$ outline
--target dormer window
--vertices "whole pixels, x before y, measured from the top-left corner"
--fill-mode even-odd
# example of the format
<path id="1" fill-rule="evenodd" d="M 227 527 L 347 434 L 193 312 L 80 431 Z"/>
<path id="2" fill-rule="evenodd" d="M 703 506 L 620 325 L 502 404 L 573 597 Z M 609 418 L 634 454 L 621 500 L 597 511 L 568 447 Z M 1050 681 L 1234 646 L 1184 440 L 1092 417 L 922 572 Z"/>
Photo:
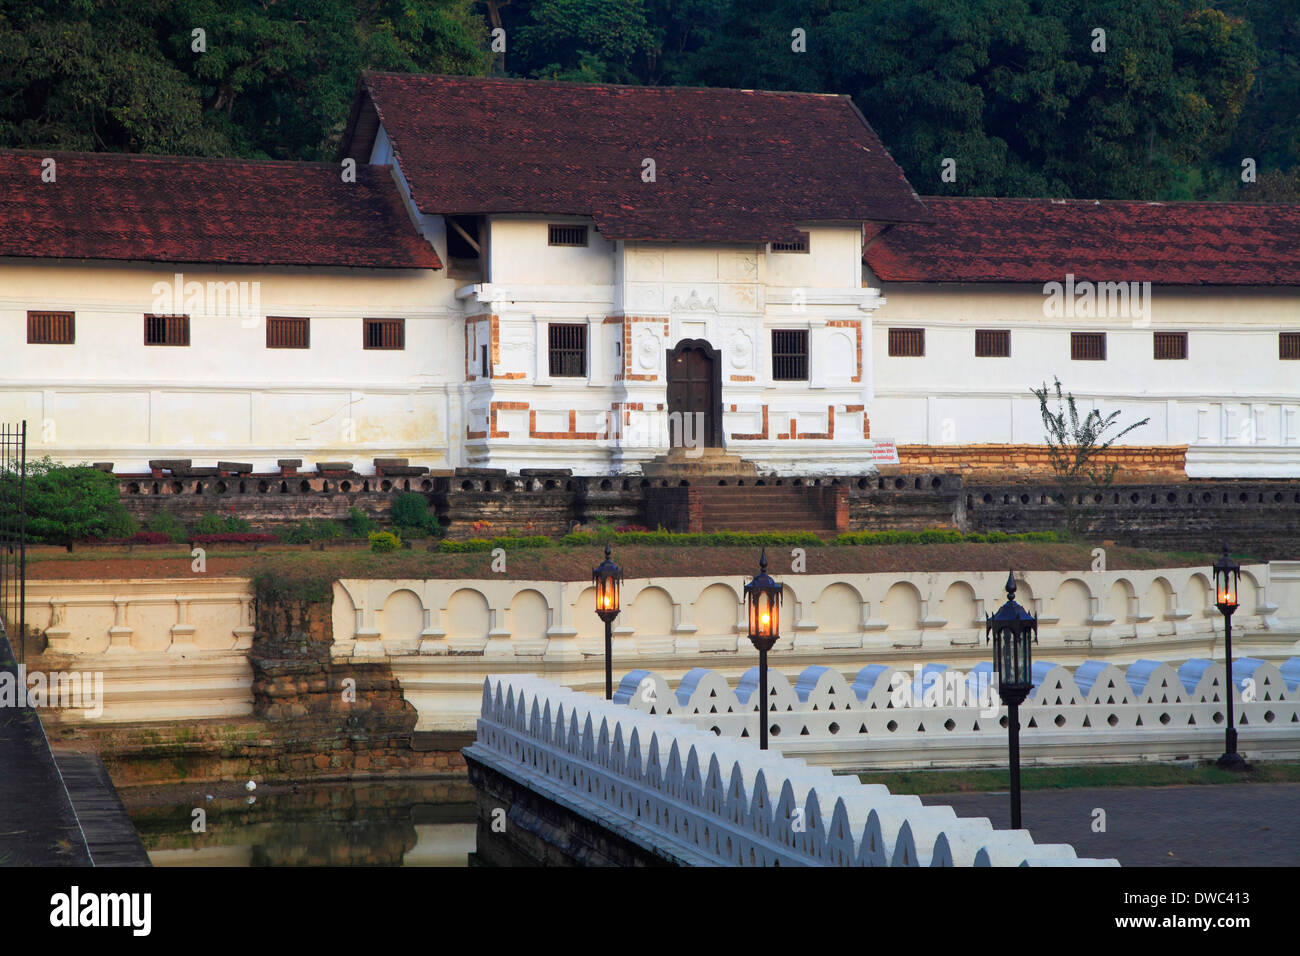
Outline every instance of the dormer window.
<path id="1" fill-rule="evenodd" d="M 772 253 L 800 253 L 805 254 L 809 252 L 809 234 L 805 232 L 799 232 L 797 240 L 785 242 L 771 242 L 770 247 Z"/>
<path id="2" fill-rule="evenodd" d="M 582 225 L 549 224 L 548 229 L 548 245 L 553 246 L 576 247 L 584 247 L 588 245 L 588 226 Z"/>

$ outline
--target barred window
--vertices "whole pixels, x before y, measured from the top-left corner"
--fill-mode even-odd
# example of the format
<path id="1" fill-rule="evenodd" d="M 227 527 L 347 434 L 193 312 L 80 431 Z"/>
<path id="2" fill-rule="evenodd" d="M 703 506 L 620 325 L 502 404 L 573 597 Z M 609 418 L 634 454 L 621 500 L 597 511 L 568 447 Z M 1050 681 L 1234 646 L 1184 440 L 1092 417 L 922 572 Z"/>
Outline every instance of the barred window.
<path id="1" fill-rule="evenodd" d="M 551 377 L 586 377 L 587 326 L 583 324 L 559 324 L 553 323 L 548 326 L 549 350 L 549 368 Z"/>
<path id="2" fill-rule="evenodd" d="M 144 318 L 144 344 L 148 346 L 190 346 L 190 317 L 186 315 L 168 315 L 146 314 Z"/>
<path id="3" fill-rule="evenodd" d="M 799 239 L 787 242 L 772 242 L 770 246 L 772 253 L 809 253 L 809 234 L 805 232 L 799 232 Z"/>
<path id="4" fill-rule="evenodd" d="M 1076 332 L 1071 334 L 1071 360 L 1106 360 L 1106 334 L 1098 332 Z"/>
<path id="5" fill-rule="evenodd" d="M 1284 360 L 1300 360 L 1300 332 L 1281 332 L 1279 336 L 1279 359 Z"/>
<path id="6" fill-rule="evenodd" d="M 808 330 L 772 330 L 772 378 L 777 381 L 808 380 Z"/>
<path id="7" fill-rule="evenodd" d="M 584 225 L 571 225 L 549 224 L 548 229 L 548 245 L 553 246 L 560 246 L 583 247 L 588 245 L 588 227 Z"/>
<path id="8" fill-rule="evenodd" d="M 385 318 L 383 319 L 364 319 L 364 348 L 370 350 L 404 350 L 404 318 Z"/>
<path id="9" fill-rule="evenodd" d="M 1153 337 L 1153 359 L 1158 360 L 1186 360 L 1188 356 L 1188 336 L 1186 332 L 1154 332 Z"/>
<path id="10" fill-rule="evenodd" d="M 1010 357 L 1010 330 L 986 330 L 976 329 L 975 334 L 975 357 Z"/>
<path id="11" fill-rule="evenodd" d="M 889 328 L 888 333 L 888 355 L 896 357 L 923 357 L 925 350 L 925 330 L 917 328 Z"/>
<path id="12" fill-rule="evenodd" d="M 28 311 L 27 316 L 27 344 L 75 344 L 75 312 L 46 312 Z"/>
<path id="13" fill-rule="evenodd" d="M 288 317 L 268 316 L 266 330 L 266 348 L 284 348 L 305 349 L 309 348 L 309 319 L 305 317 Z"/>

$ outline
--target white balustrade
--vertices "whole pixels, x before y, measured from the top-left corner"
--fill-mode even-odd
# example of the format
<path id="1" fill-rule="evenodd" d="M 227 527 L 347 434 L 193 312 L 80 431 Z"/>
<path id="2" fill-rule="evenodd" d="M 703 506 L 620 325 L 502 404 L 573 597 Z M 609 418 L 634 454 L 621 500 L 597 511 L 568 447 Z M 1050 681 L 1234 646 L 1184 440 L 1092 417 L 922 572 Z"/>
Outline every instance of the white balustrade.
<path id="1" fill-rule="evenodd" d="M 1079 860 L 1068 846 L 1036 846 L 1025 831 L 995 831 L 987 819 L 958 819 L 950 806 L 923 806 L 915 796 L 895 795 L 880 785 L 863 785 L 792 757 L 698 729 L 686 721 L 589 696 L 531 675 L 496 675 L 485 679 L 476 741 L 467 754 L 523 786 L 561 794 L 568 805 L 598 823 L 694 865 L 833 866 L 1010 865 L 1119 865 L 1115 860 Z M 695 694 L 718 689 L 710 682 L 696 682 Z"/>

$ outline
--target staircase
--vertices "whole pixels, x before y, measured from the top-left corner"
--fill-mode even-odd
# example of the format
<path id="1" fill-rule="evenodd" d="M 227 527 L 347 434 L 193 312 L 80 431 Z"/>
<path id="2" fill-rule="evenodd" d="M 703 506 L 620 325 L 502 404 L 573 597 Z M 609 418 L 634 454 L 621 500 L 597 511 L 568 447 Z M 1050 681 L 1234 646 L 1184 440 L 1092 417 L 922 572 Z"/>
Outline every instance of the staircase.
<path id="1" fill-rule="evenodd" d="M 647 488 L 645 502 L 647 523 L 651 528 L 661 525 L 668 530 L 698 532 L 739 531 L 750 532 L 773 531 L 807 531 L 827 535 L 848 531 L 848 492 L 838 486 L 762 485 L 705 485 Z"/>

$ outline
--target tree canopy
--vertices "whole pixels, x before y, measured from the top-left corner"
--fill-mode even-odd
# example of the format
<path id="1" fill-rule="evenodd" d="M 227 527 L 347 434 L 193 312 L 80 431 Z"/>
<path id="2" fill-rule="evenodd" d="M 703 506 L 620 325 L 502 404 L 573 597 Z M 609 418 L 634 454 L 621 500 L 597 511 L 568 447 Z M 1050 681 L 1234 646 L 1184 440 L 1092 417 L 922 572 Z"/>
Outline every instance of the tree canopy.
<path id="1" fill-rule="evenodd" d="M 305 159 L 333 159 L 361 69 L 532 77 L 556 80 L 803 90 L 850 94 L 922 194 L 1135 198 L 1300 199 L 1300 68 L 1300 0 L 775 0 L 118 0 L 0 0 L 0 146 Z M 1255 174 L 1242 181 L 1246 160 Z"/>

